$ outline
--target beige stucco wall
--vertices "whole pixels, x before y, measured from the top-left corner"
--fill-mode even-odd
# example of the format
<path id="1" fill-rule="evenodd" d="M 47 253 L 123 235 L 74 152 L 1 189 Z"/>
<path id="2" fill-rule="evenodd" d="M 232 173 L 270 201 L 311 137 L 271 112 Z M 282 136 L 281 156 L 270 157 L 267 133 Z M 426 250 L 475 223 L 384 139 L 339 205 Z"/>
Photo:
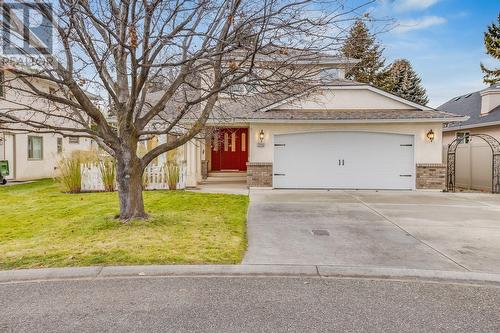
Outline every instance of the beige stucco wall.
<path id="1" fill-rule="evenodd" d="M 362 131 L 407 134 L 411 134 L 415 136 L 415 163 L 442 163 L 442 148 L 441 133 L 442 127 L 441 123 L 413 123 L 361 124 L 277 124 L 261 123 L 263 124 L 251 124 L 249 130 L 250 139 L 249 162 L 273 162 L 273 135 L 300 132 L 323 131 Z M 258 137 L 261 129 L 264 130 L 265 137 L 264 142 L 264 147 L 258 147 Z M 426 133 L 431 129 L 435 132 L 435 138 L 433 142 L 429 142 L 426 137 Z"/>
<path id="2" fill-rule="evenodd" d="M 309 95 L 297 101 L 290 102 L 274 108 L 275 109 L 295 109 L 297 108 L 305 110 L 318 110 L 353 109 L 361 109 L 365 110 L 376 109 L 413 109 L 407 104 L 405 104 L 398 101 L 366 89 L 356 89 L 334 88 L 335 89 L 324 90 L 319 93 L 313 95 Z"/>
<path id="3" fill-rule="evenodd" d="M 15 137 L 15 165 L 10 167 L 14 172 L 15 180 L 29 180 L 54 177 L 56 170 L 58 161 L 62 155 L 57 153 L 57 137 L 61 137 L 60 135 L 50 134 L 29 134 L 30 135 L 43 137 L 43 158 L 40 160 L 32 160 L 28 159 L 28 134 L 16 134 Z M 90 150 L 91 140 L 87 138 L 80 138 L 80 142 L 77 144 L 70 144 L 68 138 L 63 138 L 63 155 L 68 155 L 77 150 Z"/>
<path id="4" fill-rule="evenodd" d="M 14 150 L 14 161 L 10 167 L 11 172 L 16 180 L 29 180 L 53 177 L 61 154 L 57 155 L 57 137 L 63 137 L 58 134 L 36 133 L 28 134 L 23 130 L 29 128 L 22 124 L 13 124 L 8 127 L 13 130 L 5 131 L 15 135 L 14 141 L 15 145 Z M 55 117 L 47 119 L 45 115 L 31 111 L 26 111 L 23 105 L 37 110 L 41 110 L 56 115 L 67 115 L 68 109 L 60 106 L 56 108 L 53 104 L 42 98 L 36 98 L 32 94 L 13 88 L 21 88 L 29 90 L 29 87 L 17 80 L 12 80 L 13 78 L 8 72 L 6 75 L 5 99 L 0 100 L 0 111 L 13 110 L 18 110 L 14 113 L 17 118 L 24 119 L 37 120 L 52 125 L 74 127 L 75 125 L 70 120 Z M 28 135 L 38 136 L 43 138 L 43 158 L 40 160 L 28 160 Z M 72 151 L 79 150 L 90 150 L 91 146 L 91 139 L 85 138 L 80 138 L 79 144 L 70 144 L 68 138 L 63 138 L 63 154 L 71 154 Z M 31 78 L 31 82 L 41 91 L 50 92 L 51 84 L 46 81 Z M 57 86 L 51 86 L 57 90 Z"/>
<path id="5" fill-rule="evenodd" d="M 500 141 L 500 125 L 495 125 L 493 126 L 487 126 L 476 128 L 466 129 L 462 129 L 451 131 L 447 131 L 443 132 L 443 144 L 447 146 L 449 144 L 456 138 L 456 133 L 459 132 L 468 132 L 471 134 L 488 134 L 494 137 L 498 140 Z"/>

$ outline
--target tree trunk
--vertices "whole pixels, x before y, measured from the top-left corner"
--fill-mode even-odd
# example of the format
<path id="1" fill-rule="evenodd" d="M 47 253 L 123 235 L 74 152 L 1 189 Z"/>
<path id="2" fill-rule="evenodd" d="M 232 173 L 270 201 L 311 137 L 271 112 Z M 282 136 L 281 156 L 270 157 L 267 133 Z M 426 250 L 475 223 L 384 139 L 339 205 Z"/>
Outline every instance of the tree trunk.
<path id="1" fill-rule="evenodd" d="M 148 217 L 145 211 L 143 197 L 142 193 L 143 189 L 143 181 L 142 183 L 143 169 L 140 160 L 135 154 L 129 153 L 123 153 L 118 155 L 117 156 L 117 175 L 118 191 L 120 207 L 120 211 L 119 218 L 127 221 L 133 219 L 144 219 Z"/>

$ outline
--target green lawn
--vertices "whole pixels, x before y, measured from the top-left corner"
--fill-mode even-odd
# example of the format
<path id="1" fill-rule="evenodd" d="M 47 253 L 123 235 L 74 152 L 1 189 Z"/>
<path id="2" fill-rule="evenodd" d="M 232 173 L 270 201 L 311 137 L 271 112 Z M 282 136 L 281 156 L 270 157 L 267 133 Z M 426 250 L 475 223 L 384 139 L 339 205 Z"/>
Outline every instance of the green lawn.
<path id="1" fill-rule="evenodd" d="M 248 196 L 198 193 L 179 191 L 150 191 L 144 193 L 146 209 L 152 216 L 148 221 L 134 221 L 129 224 L 124 224 L 113 219 L 118 210 L 117 193 L 62 194 L 52 180 L 44 180 L 33 183 L 0 188 L 0 269 L 97 265 L 160 264 L 240 263 L 246 247 L 246 217 Z"/>

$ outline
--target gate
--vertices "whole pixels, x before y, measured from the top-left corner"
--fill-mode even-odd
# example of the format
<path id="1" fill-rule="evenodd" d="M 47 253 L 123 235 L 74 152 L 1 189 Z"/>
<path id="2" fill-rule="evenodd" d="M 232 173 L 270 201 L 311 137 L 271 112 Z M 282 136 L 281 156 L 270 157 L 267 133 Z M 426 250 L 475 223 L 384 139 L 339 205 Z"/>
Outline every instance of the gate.
<path id="1" fill-rule="evenodd" d="M 470 134 L 466 137 L 462 138 L 458 138 L 448 145 L 447 156 L 447 169 L 446 190 L 450 192 L 456 192 L 456 151 L 459 144 L 467 138 L 474 137 L 482 138 L 490 147 L 492 151 L 492 193 L 500 193 L 500 142 L 492 136 L 485 134 Z"/>

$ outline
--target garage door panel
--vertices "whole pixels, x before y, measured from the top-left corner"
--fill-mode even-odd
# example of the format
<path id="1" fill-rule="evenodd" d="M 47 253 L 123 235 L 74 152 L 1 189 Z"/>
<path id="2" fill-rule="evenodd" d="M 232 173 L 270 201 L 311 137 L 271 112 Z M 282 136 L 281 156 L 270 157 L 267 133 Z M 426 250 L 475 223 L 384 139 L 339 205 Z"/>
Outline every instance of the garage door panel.
<path id="1" fill-rule="evenodd" d="M 410 189 L 414 188 L 413 136 L 394 134 L 359 132 L 317 132 L 311 133 L 275 135 L 274 160 L 274 187 L 279 188 L 349 188 L 372 189 Z"/>

